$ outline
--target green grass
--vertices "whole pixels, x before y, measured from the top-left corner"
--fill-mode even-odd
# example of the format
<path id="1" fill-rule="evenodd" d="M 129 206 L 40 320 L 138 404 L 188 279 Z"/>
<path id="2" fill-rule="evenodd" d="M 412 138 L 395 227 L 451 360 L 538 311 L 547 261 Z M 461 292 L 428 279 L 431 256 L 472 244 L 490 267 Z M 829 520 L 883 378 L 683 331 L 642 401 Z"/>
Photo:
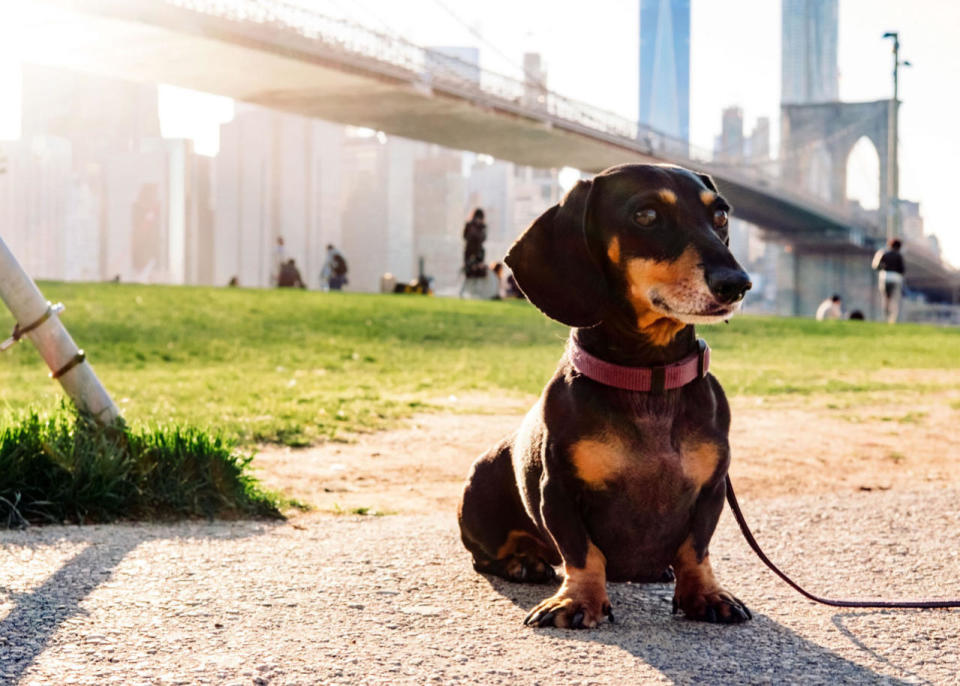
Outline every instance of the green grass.
<path id="1" fill-rule="evenodd" d="M 41 288 L 51 301 L 63 300 L 67 307 L 63 320 L 114 397 L 131 426 L 146 429 L 159 423 L 195 427 L 248 445 L 262 440 L 300 446 L 352 432 L 383 428 L 450 395 L 472 392 L 538 394 L 562 352 L 567 331 L 522 302 L 463 301 L 425 297 L 157 286 L 42 283 Z M 915 385 L 884 373 L 891 369 L 960 369 L 960 330 L 863 322 L 834 322 L 741 316 L 729 324 L 699 329 L 714 350 L 713 369 L 731 395 L 841 394 L 847 398 L 878 390 L 916 389 Z M 60 401 L 59 387 L 48 379 L 42 362 L 28 343 L 0 356 L 0 413 L 54 410 Z M 925 390 L 948 386 L 946 381 L 926 381 Z M 0 327 L 11 328 L 12 320 L 2 312 Z"/>
<path id="2" fill-rule="evenodd" d="M 99 522 L 120 519 L 155 519 L 189 517 L 279 517 L 281 502 L 276 496 L 262 492 L 246 470 L 252 456 L 241 456 L 222 440 L 192 428 L 170 428 L 130 432 L 124 427 L 104 428 L 66 408 L 47 418 L 32 412 L 19 417 L 0 430 L 0 526 L 17 526 L 29 522 Z"/>

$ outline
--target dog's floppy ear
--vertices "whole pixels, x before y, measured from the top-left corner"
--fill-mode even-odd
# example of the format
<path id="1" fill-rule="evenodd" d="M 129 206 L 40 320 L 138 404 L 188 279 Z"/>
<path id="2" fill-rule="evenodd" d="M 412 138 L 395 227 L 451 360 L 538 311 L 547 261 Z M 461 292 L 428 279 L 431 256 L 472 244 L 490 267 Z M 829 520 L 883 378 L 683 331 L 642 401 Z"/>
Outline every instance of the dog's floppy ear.
<path id="1" fill-rule="evenodd" d="M 696 172 L 696 176 L 705 184 L 708 189 L 714 192 L 719 192 L 717 187 L 711 176 L 705 173 Z"/>
<path id="2" fill-rule="evenodd" d="M 590 195 L 593 186 L 591 181 L 579 181 L 567 194 L 561 202 L 544 212 L 513 244 L 505 258 L 521 290 L 534 305 L 549 317 L 573 327 L 588 327 L 600 323 L 608 298 L 607 285 L 601 269 L 590 253 L 586 238 L 585 224 Z"/>

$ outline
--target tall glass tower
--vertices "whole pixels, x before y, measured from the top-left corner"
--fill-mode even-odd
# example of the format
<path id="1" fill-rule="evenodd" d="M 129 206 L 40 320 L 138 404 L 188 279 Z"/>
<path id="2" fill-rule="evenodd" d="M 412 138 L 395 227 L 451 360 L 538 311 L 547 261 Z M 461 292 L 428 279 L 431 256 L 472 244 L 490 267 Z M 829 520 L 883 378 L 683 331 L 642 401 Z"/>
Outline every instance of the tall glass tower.
<path id="1" fill-rule="evenodd" d="M 639 121 L 658 131 L 686 142 L 689 138 L 690 11 L 690 0 L 640 0 L 639 83 Z"/>
<path id="2" fill-rule="evenodd" d="M 785 104 L 802 104 L 834 101 L 838 100 L 838 0 L 782 0 L 782 85 L 781 102 Z"/>

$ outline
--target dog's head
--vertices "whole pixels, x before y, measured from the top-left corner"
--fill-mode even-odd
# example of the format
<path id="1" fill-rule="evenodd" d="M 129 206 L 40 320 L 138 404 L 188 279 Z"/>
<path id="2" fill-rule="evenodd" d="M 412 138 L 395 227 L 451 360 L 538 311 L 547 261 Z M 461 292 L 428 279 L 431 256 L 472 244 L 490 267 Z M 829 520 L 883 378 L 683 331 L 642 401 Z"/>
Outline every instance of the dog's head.
<path id="1" fill-rule="evenodd" d="M 516 241 L 505 258 L 523 292 L 533 304 L 550 317 L 570 326 L 588 327 L 613 318 L 628 319 L 656 345 L 666 345 L 686 324 L 719 322 L 732 317 L 752 283 L 728 249 L 728 220 L 731 207 L 719 194 L 711 178 L 676 166 L 638 165 L 614 166 L 589 181 L 579 181 L 559 204 L 548 209 Z"/>

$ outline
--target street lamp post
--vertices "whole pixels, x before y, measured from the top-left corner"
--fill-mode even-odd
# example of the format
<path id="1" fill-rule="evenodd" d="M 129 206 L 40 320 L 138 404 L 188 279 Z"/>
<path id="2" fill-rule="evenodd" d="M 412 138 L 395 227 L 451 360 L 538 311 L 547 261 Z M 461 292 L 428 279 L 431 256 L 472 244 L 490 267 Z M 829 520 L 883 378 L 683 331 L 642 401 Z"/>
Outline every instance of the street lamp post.
<path id="1" fill-rule="evenodd" d="M 911 66 L 909 61 L 899 61 L 899 32 L 891 31 L 883 34 L 883 38 L 891 38 L 893 42 L 893 96 L 888 107 L 888 129 L 887 174 L 886 192 L 888 202 L 886 216 L 886 230 L 888 239 L 899 237 L 901 228 L 899 192 L 898 126 L 899 95 L 898 91 L 899 71 L 899 66 Z"/>

